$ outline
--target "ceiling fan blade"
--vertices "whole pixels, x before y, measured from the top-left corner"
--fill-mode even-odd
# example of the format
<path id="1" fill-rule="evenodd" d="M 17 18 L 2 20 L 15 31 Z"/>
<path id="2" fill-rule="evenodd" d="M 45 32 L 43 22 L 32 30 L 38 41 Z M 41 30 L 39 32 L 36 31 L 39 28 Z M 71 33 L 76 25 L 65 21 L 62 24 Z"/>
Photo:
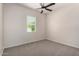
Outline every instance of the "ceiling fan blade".
<path id="1" fill-rule="evenodd" d="M 55 3 L 52 3 L 48 4 L 46 7 L 45 5 L 46 8 L 50 6 L 55 5 Z"/>
<path id="2" fill-rule="evenodd" d="M 43 10 L 41 10 L 41 15 L 43 12 Z"/>
<path id="3" fill-rule="evenodd" d="M 41 7 L 45 5 L 42 3 L 40 3 Z"/>
<path id="4" fill-rule="evenodd" d="M 40 3 L 40 6 L 42 6 L 42 3 Z"/>
<path id="5" fill-rule="evenodd" d="M 52 11 L 51 9 L 44 8 L 47 9 L 45 10 Z"/>

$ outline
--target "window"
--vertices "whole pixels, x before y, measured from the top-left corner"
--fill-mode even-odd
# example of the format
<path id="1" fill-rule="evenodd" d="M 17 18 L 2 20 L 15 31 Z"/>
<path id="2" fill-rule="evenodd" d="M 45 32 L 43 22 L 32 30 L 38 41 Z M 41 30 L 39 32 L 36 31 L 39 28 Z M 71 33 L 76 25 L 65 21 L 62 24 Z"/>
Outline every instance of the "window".
<path id="1" fill-rule="evenodd" d="M 36 17 L 32 16 L 27 16 L 27 32 L 36 32 Z"/>

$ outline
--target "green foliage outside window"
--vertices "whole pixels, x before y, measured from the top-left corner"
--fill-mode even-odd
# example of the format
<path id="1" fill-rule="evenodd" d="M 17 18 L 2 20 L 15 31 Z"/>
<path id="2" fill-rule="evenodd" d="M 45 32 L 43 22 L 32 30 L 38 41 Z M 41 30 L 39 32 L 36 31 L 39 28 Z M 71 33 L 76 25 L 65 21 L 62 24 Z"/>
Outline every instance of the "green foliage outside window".
<path id="1" fill-rule="evenodd" d="M 32 32 L 35 32 L 35 25 L 30 24 L 29 23 L 28 28 L 30 28 Z"/>
<path id="2" fill-rule="evenodd" d="M 27 32 L 35 32 L 36 30 L 36 17 L 34 17 L 28 16 L 27 19 Z"/>

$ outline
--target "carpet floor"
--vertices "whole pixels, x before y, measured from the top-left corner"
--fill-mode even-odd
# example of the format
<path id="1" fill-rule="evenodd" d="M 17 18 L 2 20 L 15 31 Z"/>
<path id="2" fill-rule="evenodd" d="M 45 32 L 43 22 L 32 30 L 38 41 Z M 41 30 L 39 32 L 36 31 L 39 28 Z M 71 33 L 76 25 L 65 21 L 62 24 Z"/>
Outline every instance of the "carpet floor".
<path id="1" fill-rule="evenodd" d="M 54 42 L 47 40 L 43 40 L 36 42 L 22 45 L 20 46 L 10 48 L 4 49 L 3 56 L 79 56 L 79 49 L 70 47 L 65 45 L 64 45 Z"/>

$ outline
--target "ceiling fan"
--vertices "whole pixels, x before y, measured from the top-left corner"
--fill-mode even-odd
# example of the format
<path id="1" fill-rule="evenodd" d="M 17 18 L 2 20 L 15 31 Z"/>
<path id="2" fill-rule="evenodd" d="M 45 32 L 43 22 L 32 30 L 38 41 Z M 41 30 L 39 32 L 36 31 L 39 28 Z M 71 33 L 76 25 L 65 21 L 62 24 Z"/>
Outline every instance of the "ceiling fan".
<path id="1" fill-rule="evenodd" d="M 51 3 L 45 6 L 44 3 L 40 3 L 41 8 L 37 8 L 42 10 L 41 11 L 40 13 L 42 14 L 44 12 L 43 8 L 44 9 L 51 12 L 53 10 L 47 8 L 53 5 L 55 5 L 55 3 Z"/>

